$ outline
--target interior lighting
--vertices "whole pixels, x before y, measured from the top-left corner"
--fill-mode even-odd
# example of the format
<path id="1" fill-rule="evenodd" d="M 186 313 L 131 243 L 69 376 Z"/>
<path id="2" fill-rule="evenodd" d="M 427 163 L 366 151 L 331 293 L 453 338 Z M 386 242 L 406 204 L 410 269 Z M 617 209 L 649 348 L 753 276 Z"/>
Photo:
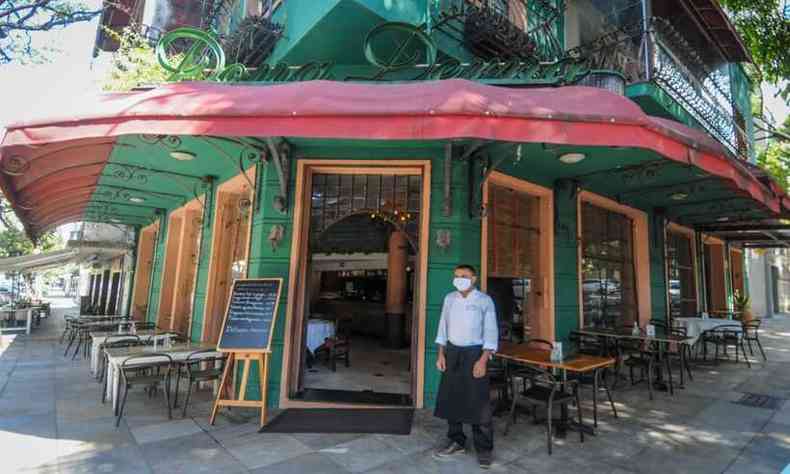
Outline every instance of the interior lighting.
<path id="1" fill-rule="evenodd" d="M 573 153 L 566 153 L 560 156 L 559 157 L 559 161 L 565 164 L 575 164 L 580 162 L 586 159 L 586 155 L 582 153 L 571 152 Z"/>
<path id="2" fill-rule="evenodd" d="M 669 196 L 672 200 L 679 201 L 684 200 L 688 198 L 688 193 L 682 192 L 677 192 L 675 193 L 674 193 Z"/>

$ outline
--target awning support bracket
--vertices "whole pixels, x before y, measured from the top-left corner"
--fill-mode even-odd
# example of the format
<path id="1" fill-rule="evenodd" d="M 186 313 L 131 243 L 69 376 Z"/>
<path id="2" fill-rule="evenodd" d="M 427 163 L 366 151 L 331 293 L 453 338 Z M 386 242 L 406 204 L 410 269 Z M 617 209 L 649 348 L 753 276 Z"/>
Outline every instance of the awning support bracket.
<path id="1" fill-rule="evenodd" d="M 273 138 L 267 137 L 266 143 L 269 150 L 271 159 L 275 167 L 280 185 L 280 194 L 274 197 L 273 204 L 273 208 L 282 214 L 288 214 L 289 192 L 291 157 L 291 148 L 287 141 L 283 139 L 279 139 L 277 144 Z"/>
<path id="2" fill-rule="evenodd" d="M 491 153 L 486 150 L 492 143 L 483 141 L 477 141 L 468 147 L 458 161 L 468 161 L 468 179 L 470 192 L 469 194 L 468 207 L 469 217 L 481 219 L 486 216 L 486 211 L 483 200 L 483 192 L 485 184 L 492 173 L 506 160 L 514 157 L 504 151 L 492 160 Z M 515 162 L 520 161 L 522 148 L 520 144 L 515 144 Z"/>

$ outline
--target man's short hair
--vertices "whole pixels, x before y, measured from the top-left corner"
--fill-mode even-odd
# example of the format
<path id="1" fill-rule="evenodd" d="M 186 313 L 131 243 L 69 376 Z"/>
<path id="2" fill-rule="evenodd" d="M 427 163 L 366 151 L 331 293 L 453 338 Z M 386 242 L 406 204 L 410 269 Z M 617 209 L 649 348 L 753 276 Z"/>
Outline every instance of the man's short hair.
<path id="1" fill-rule="evenodd" d="M 474 266 L 467 264 L 460 264 L 455 267 L 455 270 L 467 270 L 471 272 L 474 276 L 477 276 L 477 272 Z"/>

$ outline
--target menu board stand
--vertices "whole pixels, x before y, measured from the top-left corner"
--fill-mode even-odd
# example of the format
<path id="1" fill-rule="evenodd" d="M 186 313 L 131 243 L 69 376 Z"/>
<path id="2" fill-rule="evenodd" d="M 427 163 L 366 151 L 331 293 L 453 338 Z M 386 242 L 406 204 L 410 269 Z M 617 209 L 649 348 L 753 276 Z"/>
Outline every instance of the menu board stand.
<path id="1" fill-rule="evenodd" d="M 228 356 L 210 418 L 210 424 L 214 424 L 219 409 L 223 407 L 240 407 L 257 408 L 261 410 L 260 427 L 264 426 L 266 418 L 267 392 L 271 339 L 278 309 L 283 280 L 279 278 L 264 278 L 262 279 L 239 279 L 234 281 L 228 303 L 217 350 L 228 354 Z M 247 400 L 247 391 L 251 369 L 253 362 L 258 362 L 260 400 Z M 235 397 L 234 376 L 238 367 L 242 371 L 238 397 Z"/>
<path id="2" fill-rule="evenodd" d="M 210 425 L 214 424 L 217 413 L 221 407 L 237 407 L 260 408 L 261 412 L 260 419 L 260 427 L 264 426 L 266 418 L 267 402 L 267 389 L 269 359 L 270 353 L 254 352 L 229 352 L 228 357 L 211 414 Z M 262 400 L 247 400 L 246 395 L 252 361 L 257 361 L 259 370 L 259 391 Z M 238 398 L 234 398 L 235 390 L 233 386 L 233 374 L 237 362 L 241 364 L 242 372 L 239 394 Z"/>

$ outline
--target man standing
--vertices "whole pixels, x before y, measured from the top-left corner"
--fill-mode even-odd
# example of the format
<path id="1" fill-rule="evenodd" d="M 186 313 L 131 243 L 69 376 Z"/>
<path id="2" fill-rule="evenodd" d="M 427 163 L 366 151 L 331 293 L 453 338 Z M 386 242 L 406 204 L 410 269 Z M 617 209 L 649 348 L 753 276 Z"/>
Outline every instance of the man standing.
<path id="1" fill-rule="evenodd" d="M 458 291 L 452 292 L 445 297 L 436 340 L 439 350 L 436 366 L 442 374 L 436 405 L 435 416 L 448 420 L 448 443 L 435 453 L 438 458 L 448 458 L 465 451 L 466 439 L 463 429 L 463 423 L 472 425 L 473 440 L 480 467 L 487 470 L 492 463 L 493 431 L 487 364 L 498 345 L 498 329 L 495 308 L 491 298 L 475 288 L 477 277 L 474 267 L 466 264 L 455 267 L 453 285 Z"/>

